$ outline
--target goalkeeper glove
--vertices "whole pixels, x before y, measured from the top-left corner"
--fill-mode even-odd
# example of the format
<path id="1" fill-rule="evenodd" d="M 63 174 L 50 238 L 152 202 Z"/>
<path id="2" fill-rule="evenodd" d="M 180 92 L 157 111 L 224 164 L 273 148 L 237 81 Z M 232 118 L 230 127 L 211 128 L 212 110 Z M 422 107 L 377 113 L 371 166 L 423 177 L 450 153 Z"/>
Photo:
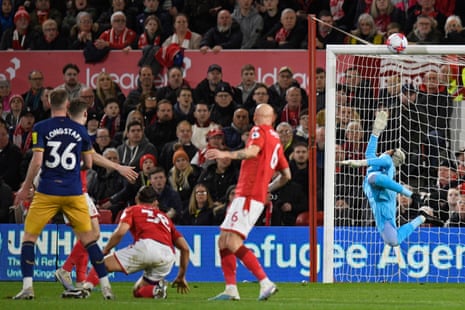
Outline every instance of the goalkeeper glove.
<path id="1" fill-rule="evenodd" d="M 427 195 L 423 195 L 423 196 L 418 193 L 413 193 L 411 197 L 414 202 L 419 206 L 425 205 Z"/>
<path id="2" fill-rule="evenodd" d="M 342 165 L 346 165 L 349 166 L 353 168 L 359 168 L 357 167 L 367 166 L 367 160 L 342 160 L 344 161 L 340 161 L 341 166 Z"/>
<path id="3" fill-rule="evenodd" d="M 387 123 L 388 116 L 387 112 L 383 111 L 379 111 L 376 116 L 376 118 L 373 124 L 373 127 L 372 132 L 375 136 L 379 137 L 379 136 L 386 127 Z"/>

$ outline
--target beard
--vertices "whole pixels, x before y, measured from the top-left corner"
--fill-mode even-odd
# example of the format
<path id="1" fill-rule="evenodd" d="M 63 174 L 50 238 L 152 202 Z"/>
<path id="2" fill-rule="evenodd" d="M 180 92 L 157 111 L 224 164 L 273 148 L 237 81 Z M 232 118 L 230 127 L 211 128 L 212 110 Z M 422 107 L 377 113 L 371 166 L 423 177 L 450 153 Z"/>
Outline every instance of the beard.
<path id="1" fill-rule="evenodd" d="M 225 32 L 229 30 L 230 28 L 230 26 L 217 26 L 218 31 L 221 32 Z"/>

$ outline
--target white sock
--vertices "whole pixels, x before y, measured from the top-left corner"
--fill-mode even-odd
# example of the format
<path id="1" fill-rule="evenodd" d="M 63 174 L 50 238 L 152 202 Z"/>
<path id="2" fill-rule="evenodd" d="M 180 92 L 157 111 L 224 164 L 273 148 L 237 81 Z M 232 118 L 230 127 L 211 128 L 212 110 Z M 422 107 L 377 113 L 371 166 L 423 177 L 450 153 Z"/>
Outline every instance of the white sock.
<path id="1" fill-rule="evenodd" d="M 111 287 L 108 277 L 109 276 L 104 276 L 106 277 L 99 278 L 99 280 L 101 287 Z"/>
<path id="2" fill-rule="evenodd" d="M 26 289 L 33 286 L 33 278 L 31 277 L 24 277 L 23 280 L 23 289 Z"/>
<path id="3" fill-rule="evenodd" d="M 272 281 L 267 277 L 259 281 L 261 287 L 265 287 L 271 285 L 272 283 Z"/>
<path id="4" fill-rule="evenodd" d="M 225 288 L 225 292 L 227 292 L 229 294 L 234 295 L 238 295 L 238 292 L 237 285 L 231 284 L 227 284 Z"/>

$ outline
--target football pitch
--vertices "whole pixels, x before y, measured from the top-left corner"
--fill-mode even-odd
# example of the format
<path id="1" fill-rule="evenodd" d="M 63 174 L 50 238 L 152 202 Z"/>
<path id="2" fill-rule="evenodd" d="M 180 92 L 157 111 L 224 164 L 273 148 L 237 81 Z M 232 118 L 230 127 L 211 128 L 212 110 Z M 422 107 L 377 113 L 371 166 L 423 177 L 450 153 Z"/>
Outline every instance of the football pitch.
<path id="1" fill-rule="evenodd" d="M 61 299 L 62 286 L 57 283 L 47 282 L 36 282 L 34 287 L 36 298 L 32 300 L 11 300 L 7 299 L 19 291 L 21 287 L 21 282 L 0 282 L 0 309 L 51 309 L 100 309 L 148 309 L 160 306 L 166 309 L 219 309 L 223 310 L 234 309 L 371 309 L 465 309 L 464 284 L 452 284 L 364 283 L 312 284 L 290 283 L 278 283 L 279 292 L 267 301 L 258 302 L 258 283 L 242 283 L 238 284 L 241 297 L 241 301 L 206 301 L 211 297 L 222 291 L 225 286 L 221 283 L 190 283 L 191 292 L 186 295 L 177 294 L 174 288 L 168 288 L 168 299 L 164 300 L 140 299 L 133 298 L 131 293 L 132 283 L 112 283 L 113 290 L 116 296 L 115 300 L 103 300 L 99 291 L 94 291 L 88 299 Z"/>

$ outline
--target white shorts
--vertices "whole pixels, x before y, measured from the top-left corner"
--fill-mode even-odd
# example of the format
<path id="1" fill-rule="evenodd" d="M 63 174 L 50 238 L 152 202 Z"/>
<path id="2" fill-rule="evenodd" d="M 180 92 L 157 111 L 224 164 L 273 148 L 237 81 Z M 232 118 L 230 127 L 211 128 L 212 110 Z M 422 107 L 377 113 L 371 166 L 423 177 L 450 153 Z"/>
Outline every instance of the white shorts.
<path id="1" fill-rule="evenodd" d="M 240 234 L 245 240 L 249 233 L 262 213 L 264 209 L 264 205 L 260 202 L 255 200 L 248 199 L 245 197 L 235 197 L 228 209 L 224 220 L 220 227 L 223 231 L 232 231 Z"/>
<path id="2" fill-rule="evenodd" d="M 126 274 L 130 274 L 142 270 L 144 270 L 143 276 L 149 280 L 155 282 L 164 279 L 170 272 L 175 261 L 175 255 L 170 247 L 156 241 L 149 239 L 141 239 L 134 244 L 116 251 L 114 255 L 116 259 Z"/>
<path id="3" fill-rule="evenodd" d="M 84 195 L 85 195 L 88 208 L 88 211 L 91 219 L 99 216 L 99 213 L 97 208 L 88 193 L 84 193 Z M 65 224 L 69 224 L 69 221 L 67 217 L 63 213 L 63 216 Z"/>

